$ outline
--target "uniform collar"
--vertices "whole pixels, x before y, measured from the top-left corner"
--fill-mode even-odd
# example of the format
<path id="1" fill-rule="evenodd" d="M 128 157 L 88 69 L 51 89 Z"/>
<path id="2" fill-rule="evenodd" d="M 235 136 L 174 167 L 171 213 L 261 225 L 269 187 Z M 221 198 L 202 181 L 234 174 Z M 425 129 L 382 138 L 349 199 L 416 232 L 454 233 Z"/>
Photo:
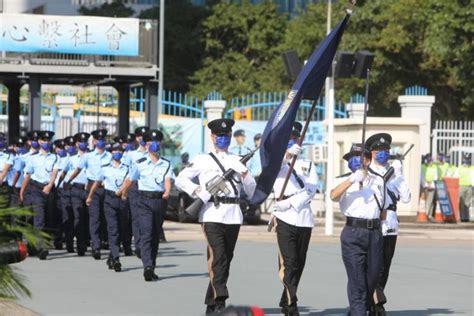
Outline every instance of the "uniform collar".
<path id="1" fill-rule="evenodd" d="M 154 163 L 153 162 L 149 156 L 147 156 L 147 163 L 150 164 L 158 165 L 162 163 L 163 161 L 163 160 L 160 155 L 160 158 L 156 161 L 158 162 Z"/>

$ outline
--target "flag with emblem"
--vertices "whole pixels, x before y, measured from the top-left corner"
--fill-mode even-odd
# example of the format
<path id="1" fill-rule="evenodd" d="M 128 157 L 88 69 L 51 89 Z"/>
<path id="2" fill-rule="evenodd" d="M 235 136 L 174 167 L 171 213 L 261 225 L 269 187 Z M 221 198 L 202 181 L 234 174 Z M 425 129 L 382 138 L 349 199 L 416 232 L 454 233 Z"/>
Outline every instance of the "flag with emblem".
<path id="1" fill-rule="evenodd" d="M 330 68 L 336 52 L 340 40 L 348 22 L 350 15 L 347 15 L 337 26 L 320 44 L 312 54 L 297 78 L 286 98 L 275 110 L 272 114 L 263 132 L 260 149 L 260 156 L 262 168 L 254 195 L 251 199 L 250 204 L 255 205 L 261 204 L 268 196 L 271 192 L 278 173 L 280 169 L 299 106 L 302 99 L 311 100 L 317 100 Z"/>

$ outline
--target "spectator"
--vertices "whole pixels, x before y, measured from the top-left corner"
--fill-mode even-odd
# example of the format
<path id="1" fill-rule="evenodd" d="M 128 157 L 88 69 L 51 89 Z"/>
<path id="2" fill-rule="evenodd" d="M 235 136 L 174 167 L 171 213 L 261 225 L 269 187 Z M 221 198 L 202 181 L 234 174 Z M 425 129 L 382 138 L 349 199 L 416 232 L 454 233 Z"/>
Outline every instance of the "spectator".
<path id="1" fill-rule="evenodd" d="M 260 152 L 261 151 L 257 150 L 254 155 L 251 161 L 250 162 L 249 168 L 256 181 L 261 173 L 261 169 L 262 169 L 261 165 L 260 156 Z M 261 147 L 260 146 L 260 144 L 262 135 L 263 134 L 259 133 L 254 136 L 254 140 L 255 148 Z"/>
<path id="2" fill-rule="evenodd" d="M 459 203 L 460 207 L 460 216 L 462 222 L 469 222 L 470 218 L 470 208 L 472 204 L 472 190 L 474 183 L 474 167 L 472 164 L 471 155 L 465 154 L 463 156 L 462 165 L 458 169 L 457 176 L 459 177 L 460 189 L 460 199 Z"/>
<path id="3" fill-rule="evenodd" d="M 238 144 L 229 148 L 229 152 L 235 155 L 242 156 L 246 155 L 247 154 L 251 151 L 251 149 L 245 145 L 246 139 L 246 135 L 244 130 L 241 129 L 237 130 L 233 133 L 234 140 Z"/>
<path id="4" fill-rule="evenodd" d="M 434 210 L 436 206 L 436 190 L 435 181 L 438 181 L 440 178 L 438 174 L 438 166 L 434 164 L 431 155 L 427 155 L 426 160 L 427 163 L 425 175 L 425 188 L 427 196 L 426 201 L 425 207 L 425 211 L 428 217 L 428 218 L 432 218 L 434 214 Z"/>
<path id="5" fill-rule="evenodd" d="M 181 162 L 176 165 L 173 171 L 176 175 L 180 173 L 179 172 L 190 165 L 189 160 L 189 153 L 186 152 L 181 155 Z"/>

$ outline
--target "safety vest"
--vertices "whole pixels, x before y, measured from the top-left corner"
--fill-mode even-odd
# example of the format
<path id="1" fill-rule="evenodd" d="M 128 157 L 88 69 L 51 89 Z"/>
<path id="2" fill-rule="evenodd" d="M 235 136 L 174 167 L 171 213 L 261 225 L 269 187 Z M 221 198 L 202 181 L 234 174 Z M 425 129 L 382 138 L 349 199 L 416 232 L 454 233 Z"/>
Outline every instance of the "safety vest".
<path id="1" fill-rule="evenodd" d="M 446 163 L 438 164 L 438 174 L 440 178 L 447 176 L 447 172 L 449 167 L 449 164 L 445 162 Z"/>
<path id="2" fill-rule="evenodd" d="M 422 163 L 424 164 L 421 165 L 421 169 L 423 177 L 426 177 L 427 164 Z"/>
<path id="3" fill-rule="evenodd" d="M 457 171 L 457 167 L 455 165 L 451 165 L 450 167 L 449 165 L 448 172 L 449 177 L 455 177 Z"/>
<path id="4" fill-rule="evenodd" d="M 436 180 L 438 180 L 438 168 L 436 165 L 432 164 L 431 166 L 427 166 L 426 170 L 425 179 L 426 183 L 431 183 Z"/>
<path id="5" fill-rule="evenodd" d="M 471 174 L 473 171 L 474 166 L 469 166 L 461 165 L 459 168 L 459 172 L 460 186 L 472 186 L 472 181 Z"/>

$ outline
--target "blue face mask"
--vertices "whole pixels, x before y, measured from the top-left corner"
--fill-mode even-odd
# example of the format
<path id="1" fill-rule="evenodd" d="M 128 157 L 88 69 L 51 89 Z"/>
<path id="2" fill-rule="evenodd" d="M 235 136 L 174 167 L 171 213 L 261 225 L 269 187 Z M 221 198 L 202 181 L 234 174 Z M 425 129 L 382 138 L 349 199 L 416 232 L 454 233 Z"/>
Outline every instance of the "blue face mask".
<path id="1" fill-rule="evenodd" d="M 227 149 L 230 145 L 231 141 L 231 137 L 228 135 L 222 135 L 216 137 L 216 144 L 217 148 L 223 150 Z"/>
<path id="2" fill-rule="evenodd" d="M 116 152 L 112 153 L 112 159 L 116 161 L 120 161 L 122 159 L 123 155 L 121 152 Z"/>
<path id="3" fill-rule="evenodd" d="M 25 154 L 26 152 L 26 148 L 24 147 L 17 147 L 16 150 L 17 154 Z"/>
<path id="4" fill-rule="evenodd" d="M 65 150 L 63 149 L 61 149 L 57 151 L 57 155 L 60 157 L 66 157 L 67 154 Z"/>
<path id="5" fill-rule="evenodd" d="M 297 141 L 293 139 L 290 139 L 288 143 L 287 149 L 291 148 L 293 145 L 297 144 Z"/>
<path id="6" fill-rule="evenodd" d="M 36 141 L 32 141 L 31 146 L 33 149 L 39 149 L 40 146 L 38 142 Z"/>
<path id="7" fill-rule="evenodd" d="M 361 161 L 360 156 L 354 156 L 350 158 L 348 162 L 348 166 L 351 171 L 354 172 L 361 168 Z"/>
<path id="8" fill-rule="evenodd" d="M 72 146 L 68 148 L 67 153 L 71 155 L 72 155 L 76 154 L 76 148 L 73 146 Z"/>
<path id="9" fill-rule="evenodd" d="M 80 143 L 79 144 L 79 149 L 82 151 L 87 151 L 88 147 L 88 143 L 82 142 Z"/>
<path id="10" fill-rule="evenodd" d="M 390 157 L 390 155 L 389 151 L 380 151 L 376 153 L 375 159 L 379 164 L 384 165 L 387 163 Z"/>
<path id="11" fill-rule="evenodd" d="M 6 143 L 2 141 L 1 143 L 0 141 L 0 149 L 3 149 L 7 147 Z"/>
<path id="12" fill-rule="evenodd" d="M 97 140 L 96 145 L 96 147 L 100 149 L 104 149 L 106 146 L 106 141 L 103 139 L 99 139 L 101 140 Z"/>
<path id="13" fill-rule="evenodd" d="M 51 148 L 51 144 L 49 143 L 43 143 L 42 145 L 41 143 L 41 148 L 45 151 L 50 151 Z"/>
<path id="14" fill-rule="evenodd" d="M 160 149 L 160 143 L 156 141 L 153 141 L 149 143 L 148 147 L 148 151 L 152 153 L 157 153 Z"/>
<path id="15" fill-rule="evenodd" d="M 133 146 L 133 144 L 129 143 L 128 143 L 125 148 L 125 151 L 130 151 L 134 149 Z"/>
<path id="16" fill-rule="evenodd" d="M 140 140 L 139 144 L 142 146 L 146 146 L 144 145 L 146 144 L 144 140 L 142 140 L 144 139 Z"/>

